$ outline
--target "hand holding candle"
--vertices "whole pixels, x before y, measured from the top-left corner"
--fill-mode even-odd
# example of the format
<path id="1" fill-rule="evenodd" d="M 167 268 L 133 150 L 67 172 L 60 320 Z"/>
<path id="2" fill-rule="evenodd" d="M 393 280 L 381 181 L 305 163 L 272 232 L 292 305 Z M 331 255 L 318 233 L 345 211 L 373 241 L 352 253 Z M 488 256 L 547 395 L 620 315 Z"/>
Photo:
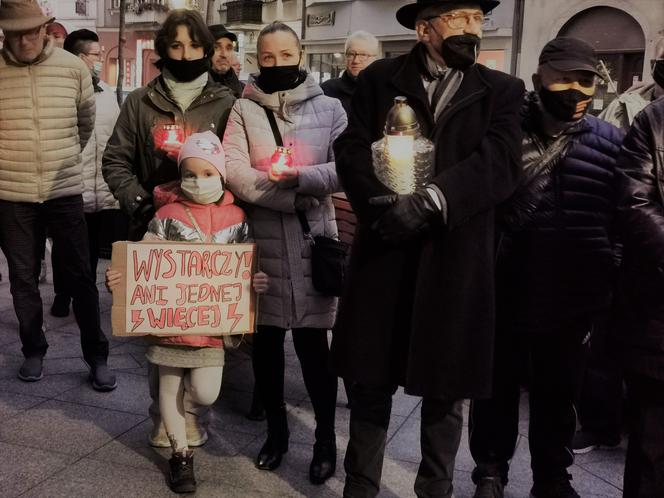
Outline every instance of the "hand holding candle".
<path id="1" fill-rule="evenodd" d="M 293 167 L 292 153 L 290 149 L 285 147 L 277 147 L 277 148 L 271 158 L 271 166 L 268 172 L 268 179 L 277 184 L 278 187 L 283 188 L 292 188 L 297 186 L 299 173 L 297 169 Z"/>
<path id="2" fill-rule="evenodd" d="M 176 160 L 185 138 L 184 130 L 178 124 L 165 124 L 155 128 L 153 139 L 154 137 L 155 148 L 162 151 L 171 159 Z"/>

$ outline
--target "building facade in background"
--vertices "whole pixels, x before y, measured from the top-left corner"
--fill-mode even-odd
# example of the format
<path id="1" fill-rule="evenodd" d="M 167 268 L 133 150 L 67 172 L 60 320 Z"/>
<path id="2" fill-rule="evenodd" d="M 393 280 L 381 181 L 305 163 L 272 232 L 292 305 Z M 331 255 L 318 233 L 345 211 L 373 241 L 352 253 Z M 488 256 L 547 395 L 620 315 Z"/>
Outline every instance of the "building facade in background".
<path id="1" fill-rule="evenodd" d="M 664 32 L 664 3 L 660 0 L 568 0 L 552 2 L 548 0 L 517 0 L 522 9 L 523 28 L 520 42 L 519 61 L 517 74 L 532 88 L 531 75 L 536 71 L 539 52 L 547 41 L 559 35 L 572 36 L 585 40 L 593 46 L 604 65 L 600 70 L 608 73 L 605 81 L 601 81 L 594 102 L 592 112 L 598 114 L 619 93 L 623 92 L 635 84 L 652 81 L 650 73 L 650 62 L 656 41 Z"/>
<path id="2" fill-rule="evenodd" d="M 276 19 L 285 22 L 303 37 L 305 63 L 319 82 L 339 76 L 345 66 L 344 43 L 347 36 L 357 30 L 370 31 L 380 40 L 380 57 L 393 57 L 408 52 L 416 42 L 415 33 L 402 27 L 395 20 L 397 9 L 413 0 L 127 0 L 123 87 L 128 91 L 146 84 L 159 73 L 155 68 L 154 33 L 166 17 L 169 9 L 186 7 L 198 9 L 210 24 L 222 23 L 238 35 L 238 56 L 242 64 L 241 80 L 256 70 L 256 40 L 261 28 Z M 657 38 L 664 35 L 664 3 L 659 0 L 503 0 L 500 5 L 486 16 L 479 61 L 489 67 L 518 75 L 532 88 L 531 76 L 536 70 L 539 53 L 547 41 L 559 35 L 578 37 L 593 45 L 604 65 L 601 69 L 608 75 L 600 84 L 592 110 L 597 114 L 619 93 L 642 81 L 651 82 L 650 63 Z M 53 15 L 69 31 L 87 28 L 98 31 L 105 58 L 102 78 L 113 86 L 117 81 L 120 0 L 38 0 L 44 11 Z"/>
<path id="3" fill-rule="evenodd" d="M 96 28 L 98 13 L 98 4 L 97 0 L 37 0 L 37 2 L 45 13 L 56 17 L 57 22 L 63 25 L 68 33 L 75 30 L 85 28 L 95 30 Z"/>
<path id="4" fill-rule="evenodd" d="M 296 33 L 301 34 L 301 22 L 304 0 L 221 0 L 218 12 L 219 16 L 216 22 L 222 23 L 228 29 L 238 36 L 238 57 L 242 64 L 242 71 L 239 78 L 246 80 L 249 74 L 257 71 L 256 42 L 259 33 L 268 23 L 278 20 L 283 22 L 294 29 Z"/>
<path id="5" fill-rule="evenodd" d="M 124 47 L 123 51 L 124 63 L 124 75 L 123 88 L 128 91 L 145 85 L 160 73 L 153 64 L 158 58 L 154 50 L 154 35 L 167 16 L 170 9 L 177 8 L 189 8 L 199 10 L 205 17 L 208 4 L 207 0 L 126 0 Z M 104 54 L 104 69 L 101 78 L 113 86 L 117 84 L 120 11 L 120 0 L 98 0 L 100 14 L 97 20 L 97 29 Z"/>

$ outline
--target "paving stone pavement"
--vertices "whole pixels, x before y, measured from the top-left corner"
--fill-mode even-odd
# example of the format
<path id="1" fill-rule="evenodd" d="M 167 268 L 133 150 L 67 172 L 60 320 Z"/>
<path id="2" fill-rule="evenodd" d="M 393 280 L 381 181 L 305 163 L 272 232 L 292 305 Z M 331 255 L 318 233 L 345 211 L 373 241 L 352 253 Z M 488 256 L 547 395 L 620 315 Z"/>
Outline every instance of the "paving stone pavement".
<path id="1" fill-rule="evenodd" d="M 35 383 L 23 383 L 15 377 L 22 358 L 4 258 L 0 255 L 0 403 L 0 452 L 3 456 L 0 468 L 0 494 L 2 498 L 19 497 L 159 497 L 176 496 L 169 491 L 166 478 L 168 451 L 149 448 L 146 439 L 150 426 L 147 414 L 149 400 L 143 344 L 140 339 L 110 338 L 110 366 L 117 372 L 119 388 L 110 393 L 97 393 L 88 385 L 86 368 L 81 358 L 77 328 L 73 317 L 55 318 L 48 314 L 53 295 L 50 271 L 47 283 L 41 285 L 49 349 L 45 362 L 45 379 Z M 288 340 L 286 386 L 292 444 L 281 466 L 275 473 L 257 471 L 251 462 L 265 438 L 265 423 L 248 421 L 244 415 L 250 404 L 252 384 L 251 362 L 245 352 L 233 351 L 228 354 L 221 395 L 214 406 L 209 442 L 195 453 L 199 497 L 339 497 L 343 487 L 343 450 L 347 442 L 349 413 L 341 384 L 338 398 L 337 427 L 339 453 L 336 476 L 319 488 L 308 483 L 307 472 L 313 441 L 313 414 L 302 380 L 292 343 Z M 380 497 L 414 497 L 413 484 L 419 460 L 419 399 L 399 393 L 395 396 Z M 578 457 L 571 470 L 575 487 L 584 498 L 621 496 L 624 448 L 616 451 L 597 451 Z M 523 399 L 518 447 L 511 466 L 510 481 L 505 493 L 508 498 L 527 498 L 531 483 L 527 445 L 527 418 Z M 456 498 L 471 498 L 474 490 L 470 477 L 473 466 L 465 428 L 456 464 L 455 493 Z M 104 331 L 110 336 L 110 297 L 101 284 L 107 261 L 101 259 L 98 278 Z"/>

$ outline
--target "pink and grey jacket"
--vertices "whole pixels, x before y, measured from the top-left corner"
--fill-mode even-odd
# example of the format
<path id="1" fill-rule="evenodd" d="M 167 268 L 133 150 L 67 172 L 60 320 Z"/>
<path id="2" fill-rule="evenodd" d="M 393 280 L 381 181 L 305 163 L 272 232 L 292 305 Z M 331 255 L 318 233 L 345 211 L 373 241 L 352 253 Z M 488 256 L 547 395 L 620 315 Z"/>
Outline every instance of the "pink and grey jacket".
<path id="1" fill-rule="evenodd" d="M 226 191 L 220 200 L 216 203 L 204 205 L 195 203 L 184 196 L 180 188 L 180 180 L 155 187 L 153 194 L 157 211 L 150 223 L 144 240 L 158 240 L 200 242 L 225 244 L 246 242 L 249 238 L 248 226 L 243 210 L 234 203 L 234 197 L 230 191 Z M 221 337 L 200 336 L 188 335 L 190 336 L 158 337 L 158 344 L 200 347 L 224 347 Z M 185 208 L 189 209 L 201 232 L 194 226 Z"/>

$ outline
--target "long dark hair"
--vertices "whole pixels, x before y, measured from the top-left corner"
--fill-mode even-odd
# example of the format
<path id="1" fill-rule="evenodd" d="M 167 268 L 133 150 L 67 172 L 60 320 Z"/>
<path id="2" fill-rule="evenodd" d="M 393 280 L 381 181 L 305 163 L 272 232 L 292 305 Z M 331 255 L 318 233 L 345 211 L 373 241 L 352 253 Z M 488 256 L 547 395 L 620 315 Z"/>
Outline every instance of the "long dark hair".
<path id="1" fill-rule="evenodd" d="M 181 25 L 187 26 L 190 38 L 201 45 L 204 50 L 204 57 L 209 58 L 213 55 L 215 40 L 206 25 L 201 15 L 198 11 L 186 9 L 178 9 L 170 12 L 160 29 L 155 33 L 155 50 L 160 59 L 154 64 L 162 70 L 163 62 L 168 56 L 168 47 L 175 39 L 177 35 L 177 27 Z"/>

